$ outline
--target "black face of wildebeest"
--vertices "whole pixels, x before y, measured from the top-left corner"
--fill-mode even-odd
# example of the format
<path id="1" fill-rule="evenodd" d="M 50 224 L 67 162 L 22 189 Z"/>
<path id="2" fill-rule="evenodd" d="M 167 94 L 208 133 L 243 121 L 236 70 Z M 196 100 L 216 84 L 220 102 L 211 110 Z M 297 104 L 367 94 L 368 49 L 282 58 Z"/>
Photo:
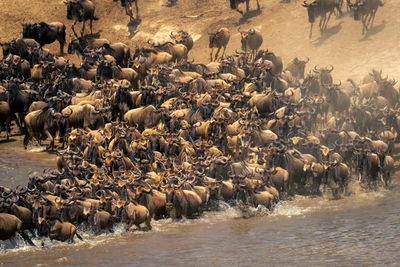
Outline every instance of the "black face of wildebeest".
<path id="1" fill-rule="evenodd" d="M 215 34 L 211 34 L 213 35 L 210 35 L 209 40 L 209 48 L 212 48 L 213 47 L 213 43 L 215 38 Z"/>
<path id="2" fill-rule="evenodd" d="M 354 6 L 353 4 L 354 19 L 355 20 L 357 21 L 360 20 L 360 6 L 356 4 Z"/>
<path id="3" fill-rule="evenodd" d="M 310 4 L 307 8 L 309 21 L 310 23 L 314 23 L 315 21 L 315 6 L 311 5 Z"/>
<path id="4" fill-rule="evenodd" d="M 230 0 L 230 5 L 231 9 L 236 9 L 237 7 L 237 5 L 236 0 Z"/>
<path id="5" fill-rule="evenodd" d="M 241 34 L 241 46 L 243 51 L 246 51 L 247 49 L 247 41 L 248 35 L 246 34 Z"/>
<path id="6" fill-rule="evenodd" d="M 305 0 L 303 6 L 303 7 L 307 8 L 308 16 L 310 24 L 315 22 L 315 17 L 319 15 L 316 13 L 320 7 L 319 8 L 320 2 L 316 1 L 314 1 L 310 4 L 307 4 Z"/>
<path id="7" fill-rule="evenodd" d="M 175 191 L 173 190 L 168 190 L 164 193 L 166 194 L 166 199 L 167 207 L 172 207 L 173 199 L 174 199 Z"/>
<path id="8" fill-rule="evenodd" d="M 31 23 L 24 23 L 22 24 L 23 30 L 23 38 L 32 38 L 32 36 L 33 24 Z"/>
<path id="9" fill-rule="evenodd" d="M 67 8 L 67 19 L 71 20 L 73 19 L 72 14 L 72 12 L 73 8 L 71 3 L 68 3 Z"/>

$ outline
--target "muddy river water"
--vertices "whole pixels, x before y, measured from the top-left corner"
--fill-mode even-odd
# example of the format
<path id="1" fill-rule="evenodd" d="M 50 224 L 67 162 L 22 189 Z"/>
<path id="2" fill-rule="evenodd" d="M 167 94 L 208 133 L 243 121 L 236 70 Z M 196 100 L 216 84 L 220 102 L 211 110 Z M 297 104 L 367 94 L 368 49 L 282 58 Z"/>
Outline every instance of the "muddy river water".
<path id="1" fill-rule="evenodd" d="M 44 242 L 44 247 L 29 248 L 18 238 L 12 242 L 1 242 L 0 265 L 9 266 L 72 266 L 81 265 L 104 266 L 271 266 L 325 266 L 329 265 L 352 266 L 370 265 L 399 266 L 400 262 L 400 193 L 399 180 L 395 179 L 393 189 L 367 193 L 360 190 L 355 182 L 351 187 L 352 195 L 340 200 L 330 200 L 328 196 L 316 198 L 297 196 L 293 200 L 278 204 L 273 213 L 268 215 L 262 210 L 253 210 L 245 214 L 236 209 L 224 205 L 221 212 L 207 213 L 198 219 L 173 222 L 166 220 L 152 222 L 154 227 L 152 231 L 144 232 L 126 233 L 120 224 L 116 226 L 115 233 L 96 236 L 92 233 L 79 229 L 84 240 L 69 244 L 33 239 L 39 247 Z M 0 145 L 0 184 L 13 187 L 20 183 L 25 184 L 28 172 L 55 166 L 54 156 L 35 150 L 24 151 L 21 145 L 17 142 Z"/>

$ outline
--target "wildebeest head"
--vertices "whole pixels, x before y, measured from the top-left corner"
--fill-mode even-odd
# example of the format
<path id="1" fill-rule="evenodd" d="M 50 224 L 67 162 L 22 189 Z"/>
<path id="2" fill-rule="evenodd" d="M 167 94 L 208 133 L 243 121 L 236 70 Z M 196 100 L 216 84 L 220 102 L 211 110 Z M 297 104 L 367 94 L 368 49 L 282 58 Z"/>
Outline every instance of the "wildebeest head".
<path id="1" fill-rule="evenodd" d="M 239 30 L 241 29 L 238 29 L 238 30 L 241 35 L 241 47 L 243 51 L 246 51 L 247 49 L 247 43 L 248 37 L 250 33 L 250 31 L 254 31 L 254 29 L 250 29 L 249 32 L 243 32 Z"/>
<path id="2" fill-rule="evenodd" d="M 23 32 L 22 32 L 23 34 L 23 38 L 33 38 L 33 35 L 34 23 L 27 22 L 23 22 L 22 24 Z"/>
<path id="3" fill-rule="evenodd" d="M 308 15 L 309 21 L 310 23 L 314 23 L 317 16 L 318 9 L 320 8 L 319 5 L 319 1 L 316 0 L 311 3 L 312 4 L 307 4 L 306 0 L 304 0 L 303 7 L 307 8 Z"/>
<path id="4" fill-rule="evenodd" d="M 214 44 L 214 41 L 217 36 L 217 32 L 208 32 L 209 36 L 209 48 L 212 48 Z"/>
<path id="5" fill-rule="evenodd" d="M 74 11 L 77 12 L 79 12 L 81 8 L 79 1 L 69 0 L 68 1 L 64 1 L 64 5 L 65 3 L 67 6 L 67 19 L 71 20 L 73 19 L 73 15 Z"/>
<path id="6" fill-rule="evenodd" d="M 359 1 L 353 4 L 349 1 L 351 0 L 347 0 L 347 3 L 349 7 L 353 12 L 354 20 L 358 21 L 359 19 L 360 21 L 360 8 L 362 8 L 363 7 L 365 3 L 363 1 Z"/>
<path id="7" fill-rule="evenodd" d="M 328 85 L 332 84 L 332 77 L 331 72 L 332 72 L 334 68 L 331 64 L 329 67 L 330 68 L 318 68 L 318 65 L 316 65 L 313 71 L 318 74 L 319 74 L 320 78 L 321 85 Z"/>
<path id="8" fill-rule="evenodd" d="M 300 75 L 300 77 L 304 79 L 304 75 L 305 69 L 306 64 L 309 62 L 309 58 L 307 56 L 307 60 L 301 60 L 296 57 L 293 61 L 294 64 L 297 68 L 298 72 Z"/>

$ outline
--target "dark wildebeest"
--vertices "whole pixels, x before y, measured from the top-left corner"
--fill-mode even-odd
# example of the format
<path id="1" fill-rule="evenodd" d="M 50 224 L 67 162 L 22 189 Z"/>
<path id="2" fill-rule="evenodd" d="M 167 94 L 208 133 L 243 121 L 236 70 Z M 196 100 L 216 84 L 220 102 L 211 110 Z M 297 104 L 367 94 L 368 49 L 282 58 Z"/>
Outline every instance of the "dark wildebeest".
<path id="1" fill-rule="evenodd" d="M 59 121 L 64 118 L 68 117 L 70 114 L 63 116 L 59 113 L 57 113 L 54 109 L 49 107 L 46 107 L 41 110 L 37 110 L 29 113 L 25 118 L 26 134 L 25 132 L 24 143 L 25 150 L 31 138 L 35 138 L 38 141 L 40 146 L 43 137 L 48 137 L 50 140 L 50 144 L 48 147 L 48 149 L 54 148 L 54 138 L 59 128 Z"/>
<path id="2" fill-rule="evenodd" d="M 135 126 L 135 125 L 139 128 L 137 129 L 143 130 L 147 128 L 150 128 L 155 126 L 163 120 L 163 113 L 161 109 L 157 110 L 154 106 L 150 105 L 149 106 L 141 107 L 134 109 L 130 110 L 124 114 L 123 119 L 127 124 L 131 126 Z"/>
<path id="3" fill-rule="evenodd" d="M 250 0 L 230 0 L 230 7 L 238 12 L 243 15 L 244 14 L 243 11 L 239 10 L 238 7 L 240 3 L 242 3 L 246 2 L 246 12 L 249 12 L 249 4 Z M 259 0 L 257 0 L 257 10 L 260 10 Z"/>
<path id="4" fill-rule="evenodd" d="M 251 58 L 255 58 L 256 55 L 258 50 L 263 42 L 263 38 L 261 32 L 253 28 L 248 30 L 248 32 L 242 31 L 241 32 L 239 27 L 238 31 L 241 35 L 241 39 L 242 49 L 244 51 L 250 50 L 251 52 Z"/>
<path id="5" fill-rule="evenodd" d="M 83 37 L 85 26 L 86 19 L 90 21 L 90 26 L 91 34 L 93 34 L 92 27 L 93 20 L 98 20 L 98 18 L 94 16 L 95 8 L 95 7 L 92 1 L 88 0 L 69 0 L 64 2 L 67 6 L 67 19 L 72 20 L 74 20 L 72 27 L 71 27 L 74 34 L 77 35 L 74 29 L 74 27 L 78 21 L 82 22 L 81 31 L 81 37 Z"/>
<path id="6" fill-rule="evenodd" d="M 308 5 L 307 0 L 304 0 L 303 7 L 307 8 L 309 21 L 311 25 L 310 26 L 310 30 L 309 37 L 311 40 L 312 34 L 313 23 L 314 23 L 316 18 L 320 16 L 320 21 L 319 25 L 321 33 L 322 33 L 327 30 L 327 25 L 331 16 L 335 11 L 335 8 L 339 10 L 339 6 L 337 0 L 315 0 L 311 3 L 309 4 Z"/>
<path id="7" fill-rule="evenodd" d="M 99 47 L 100 51 L 103 55 L 110 55 L 114 57 L 118 65 L 122 67 L 128 67 L 130 56 L 130 49 L 126 44 L 122 43 L 118 42 L 120 43 L 113 43 L 111 44 L 105 43 Z"/>
<path id="8" fill-rule="evenodd" d="M 46 44 L 50 44 L 57 40 L 60 45 L 60 53 L 62 56 L 63 52 L 66 39 L 66 34 L 65 32 L 66 28 L 64 24 L 60 22 L 53 22 L 48 24 L 44 22 L 36 23 L 31 23 L 22 23 L 23 31 L 23 38 L 31 38 L 39 43 L 41 47 Z"/>
<path id="9" fill-rule="evenodd" d="M 128 15 L 129 16 L 131 21 L 133 21 L 135 20 L 133 16 L 132 6 L 132 2 L 136 3 L 135 4 L 136 12 L 136 19 L 140 18 L 139 17 L 138 0 L 121 0 L 121 5 L 126 8 L 125 9 L 126 15 Z"/>
<path id="10" fill-rule="evenodd" d="M 30 245 L 34 246 L 33 242 L 30 239 L 22 230 L 22 221 L 15 216 L 7 213 L 0 213 L 0 240 L 6 240 L 12 238 L 17 232 L 20 233 L 24 240 Z"/>
<path id="11" fill-rule="evenodd" d="M 30 60 L 29 59 L 29 48 L 39 48 L 39 44 L 34 40 L 29 38 L 25 39 L 21 38 L 16 38 L 11 41 L 2 43 L 0 43 L 2 47 L 3 54 L 3 58 L 5 58 L 10 54 L 17 55 L 24 59 Z"/>
<path id="12" fill-rule="evenodd" d="M 9 140 L 10 130 L 11 116 L 11 112 L 9 104 L 5 101 L 0 101 L 0 134 L 3 129 L 6 131 L 6 135 L 7 141 Z"/>
<path id="13" fill-rule="evenodd" d="M 377 11 L 379 6 L 384 6 L 384 4 L 382 0 L 357 0 L 356 3 L 352 4 L 349 0 L 347 0 L 348 5 L 353 12 L 354 12 L 354 20 L 358 21 L 359 20 L 361 19 L 363 26 L 362 34 L 367 33 L 369 29 L 370 26 L 372 28 L 375 17 Z"/>
<path id="14" fill-rule="evenodd" d="M 228 29 L 226 28 L 222 28 L 215 32 L 208 32 L 209 36 L 209 48 L 211 48 L 210 59 L 212 62 L 213 60 L 213 50 L 214 48 L 218 48 L 218 49 L 215 55 L 215 61 L 217 58 L 221 48 L 223 47 L 224 51 L 223 49 L 222 57 L 225 53 L 226 47 L 229 41 L 230 37 L 230 33 Z"/>
<path id="15" fill-rule="evenodd" d="M 186 46 L 187 48 L 187 52 L 188 52 L 192 49 L 194 42 L 192 36 L 188 33 L 182 30 L 181 30 L 176 33 L 178 34 L 174 34 L 174 32 L 171 32 L 170 37 L 174 40 L 176 44 L 182 44 Z"/>
<path id="16" fill-rule="evenodd" d="M 202 201 L 199 195 L 192 191 L 184 190 L 180 189 L 180 185 L 176 186 L 172 184 L 172 187 L 168 187 L 165 189 L 166 201 L 166 208 L 170 216 L 174 219 L 183 217 L 190 217 L 195 215 L 201 212 L 201 207 Z"/>
<path id="17" fill-rule="evenodd" d="M 305 65 L 309 62 L 309 58 L 307 56 L 307 60 L 299 60 L 297 57 L 288 63 L 285 69 L 286 70 L 290 71 L 290 72 L 293 76 L 294 77 L 298 79 L 304 79 Z"/>

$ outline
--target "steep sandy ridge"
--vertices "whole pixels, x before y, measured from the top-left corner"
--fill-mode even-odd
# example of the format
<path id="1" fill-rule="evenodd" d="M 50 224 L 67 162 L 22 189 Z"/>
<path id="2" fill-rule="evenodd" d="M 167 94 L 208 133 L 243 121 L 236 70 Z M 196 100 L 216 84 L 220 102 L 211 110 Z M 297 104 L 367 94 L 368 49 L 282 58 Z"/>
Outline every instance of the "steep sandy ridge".
<path id="1" fill-rule="evenodd" d="M 135 30 L 127 26 L 129 20 L 119 3 L 111 0 L 95 0 L 96 6 L 96 14 L 101 20 L 94 22 L 94 32 L 100 32 L 101 36 L 115 42 L 120 41 L 125 42 L 133 48 L 144 43 L 149 38 L 157 40 L 168 40 L 168 36 L 171 30 L 183 29 L 192 33 L 196 41 L 190 56 L 203 63 L 208 62 L 209 55 L 207 31 L 227 26 L 231 31 L 231 40 L 227 48 L 228 54 L 240 47 L 240 37 L 237 31 L 238 27 L 244 30 L 253 27 L 260 29 L 263 33 L 264 41 L 262 48 L 267 48 L 282 56 L 285 63 L 296 56 L 309 56 L 311 60 L 308 66 L 310 68 L 316 64 L 326 65 L 331 64 L 335 66 L 334 77 L 338 79 L 345 79 L 349 77 L 360 78 L 373 68 L 381 69 L 391 77 L 400 77 L 398 44 L 400 40 L 400 19 L 398 15 L 400 10 L 400 4 L 393 0 L 385 2 L 385 6 L 378 10 L 375 21 L 375 25 L 365 39 L 361 34 L 361 22 L 356 22 L 347 14 L 340 19 L 332 18 L 328 26 L 328 31 L 321 39 L 317 22 L 314 26 L 313 38 L 308 40 L 309 26 L 306 9 L 301 6 L 302 1 L 293 0 L 288 4 L 283 4 L 278 0 L 260 0 L 262 8 L 260 12 L 252 11 L 247 18 L 243 18 L 237 12 L 231 11 L 227 0 L 178 0 L 176 5 L 172 7 L 165 7 L 166 0 L 153 0 L 145 1 L 139 0 L 141 22 Z M 61 21 L 67 25 L 69 38 L 71 21 L 66 20 L 66 8 L 61 0 L 0 0 L 0 40 L 5 41 L 21 35 L 21 21 Z M 49 46 L 54 52 L 58 52 L 57 45 Z M 255 1 L 251 0 L 251 9 L 255 10 Z"/>

